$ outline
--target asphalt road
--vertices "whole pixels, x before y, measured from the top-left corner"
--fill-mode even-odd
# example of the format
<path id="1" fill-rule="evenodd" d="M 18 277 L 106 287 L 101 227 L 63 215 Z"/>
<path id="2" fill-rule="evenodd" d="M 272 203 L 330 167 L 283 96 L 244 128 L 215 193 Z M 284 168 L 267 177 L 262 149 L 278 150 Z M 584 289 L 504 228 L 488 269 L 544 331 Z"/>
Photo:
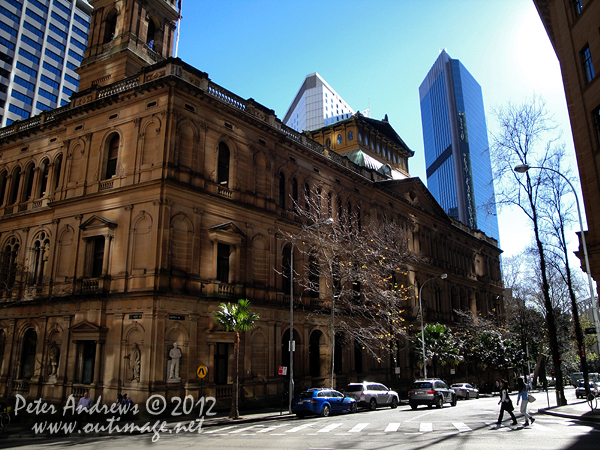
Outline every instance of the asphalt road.
<path id="1" fill-rule="evenodd" d="M 518 413 L 519 425 L 514 427 L 510 426 L 510 419 L 505 416 L 504 426 L 499 429 L 495 428 L 499 408 L 497 397 L 458 401 L 456 408 L 446 405 L 441 409 L 421 407 L 414 411 L 407 405 L 402 405 L 394 410 L 388 408 L 327 417 L 302 419 L 288 418 L 250 423 L 225 424 L 201 428 L 192 433 L 174 429 L 172 424 L 164 432 L 153 435 L 159 439 L 152 443 L 152 433 L 145 435 L 110 436 L 96 437 L 83 435 L 49 439 L 41 437 L 28 440 L 22 439 L 11 443 L 12 448 L 44 450 L 73 448 L 82 449 L 109 449 L 113 448 L 139 450 L 140 445 L 150 449 L 261 449 L 299 449 L 416 449 L 427 448 L 461 450 L 497 449 L 598 450 L 600 440 L 600 424 L 543 415 L 535 415 L 537 407 L 531 408 L 537 421 L 529 427 L 522 426 L 523 420 Z M 575 396 L 572 389 L 566 396 Z"/>

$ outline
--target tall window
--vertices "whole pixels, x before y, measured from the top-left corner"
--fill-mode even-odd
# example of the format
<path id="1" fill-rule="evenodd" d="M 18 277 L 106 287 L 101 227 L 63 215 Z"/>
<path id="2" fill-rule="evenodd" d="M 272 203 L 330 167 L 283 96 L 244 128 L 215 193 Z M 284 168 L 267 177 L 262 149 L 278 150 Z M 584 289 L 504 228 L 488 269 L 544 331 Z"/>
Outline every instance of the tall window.
<path id="1" fill-rule="evenodd" d="M 283 249 L 282 262 L 282 292 L 287 296 L 290 292 L 290 281 L 291 259 L 291 245 L 287 244 Z"/>
<path id="2" fill-rule="evenodd" d="M 217 280 L 226 283 L 230 283 L 229 276 L 230 249 L 230 245 L 222 243 L 218 243 L 217 248 Z"/>
<path id="3" fill-rule="evenodd" d="M 105 25 L 105 32 L 104 36 L 103 43 L 107 43 L 113 40 L 115 36 L 116 32 L 117 16 L 116 11 L 112 11 L 110 17 L 106 20 Z"/>
<path id="4" fill-rule="evenodd" d="M 96 351 L 96 342 L 91 340 L 78 342 L 77 355 L 77 364 L 76 382 L 84 384 L 91 384 L 93 381 Z"/>
<path id="5" fill-rule="evenodd" d="M 105 252 L 105 236 L 97 236 L 92 239 L 92 256 L 91 277 L 96 278 L 101 277 L 103 273 L 103 267 Z"/>
<path id="6" fill-rule="evenodd" d="M 34 165 L 30 164 L 26 170 L 25 176 L 26 176 L 25 180 L 26 186 L 25 184 L 25 189 L 23 193 L 22 201 L 27 201 L 31 199 L 32 195 L 33 186 L 34 178 Z"/>
<path id="7" fill-rule="evenodd" d="M 582 11 L 583 7 L 582 0 L 572 0 L 572 3 L 576 18 Z"/>
<path id="8" fill-rule="evenodd" d="M 59 187 L 61 171 L 62 169 L 62 154 L 59 154 L 55 162 L 54 167 L 54 189 L 56 189 Z"/>
<path id="9" fill-rule="evenodd" d="M 228 363 L 229 343 L 216 343 L 215 348 L 214 364 L 215 370 L 215 378 L 214 383 L 222 385 L 227 384 L 228 374 Z"/>
<path id="10" fill-rule="evenodd" d="M 151 49 L 155 48 L 154 47 L 155 35 L 156 31 L 156 27 L 154 21 L 151 19 L 149 19 L 148 23 L 147 42 L 147 46 Z"/>
<path id="11" fill-rule="evenodd" d="M 20 167 L 17 167 L 13 173 L 11 186 L 10 203 L 11 205 L 16 203 L 18 199 L 18 194 L 21 177 L 21 172 L 22 174 Z"/>
<path id="12" fill-rule="evenodd" d="M 596 136 L 597 142 L 598 147 L 600 148 L 600 106 L 594 110 L 592 111 L 593 123 L 594 128 Z"/>
<path id="13" fill-rule="evenodd" d="M 217 169 L 217 183 L 224 187 L 228 187 L 229 183 L 229 175 L 230 155 L 230 151 L 228 147 L 225 143 L 221 142 L 219 145 L 218 166 Z"/>
<path id="14" fill-rule="evenodd" d="M 48 261 L 50 246 L 50 240 L 45 231 L 39 233 L 34 241 L 32 255 L 33 264 L 30 282 L 33 285 L 41 285 L 46 274 L 46 270 Z"/>
<path id="15" fill-rule="evenodd" d="M 0 290 L 8 290 L 12 289 L 16 278 L 17 266 L 17 260 L 18 252 L 20 247 L 19 242 L 15 237 L 11 237 L 5 245 L 5 246 L 1 256 L 0 267 Z"/>
<path id="16" fill-rule="evenodd" d="M 7 172 L 6 171 L 2 171 L 0 175 L 0 205 L 4 205 L 7 186 L 8 180 Z"/>
<path id="17" fill-rule="evenodd" d="M 586 84 L 591 82 L 594 79 L 595 75 L 591 54 L 589 47 L 590 46 L 586 44 L 584 48 L 580 52 L 581 61 L 584 75 L 584 80 Z"/>
<path id="18" fill-rule="evenodd" d="M 297 213 L 298 211 L 299 191 L 298 193 L 298 181 L 294 178 L 292 181 L 292 191 L 293 205 L 293 209 L 294 213 Z"/>
<path id="19" fill-rule="evenodd" d="M 286 195 L 285 188 L 285 174 L 282 172 L 279 177 L 279 204 L 280 208 L 285 209 L 285 199 Z"/>
<path id="20" fill-rule="evenodd" d="M 36 194 L 36 198 L 41 198 L 45 193 L 48 185 L 49 173 L 49 164 L 48 160 L 44 160 L 41 166 L 40 180 L 38 192 Z"/>
<path id="21" fill-rule="evenodd" d="M 309 293 L 311 298 L 319 298 L 319 291 L 320 271 L 318 257 L 314 254 L 309 255 L 309 272 L 308 276 L 309 286 Z"/>
<path id="22" fill-rule="evenodd" d="M 115 135 L 110 141 L 108 148 L 108 152 L 106 170 L 104 179 L 109 179 L 116 174 L 117 165 L 119 148 L 120 144 L 120 139 L 119 135 Z"/>
<path id="23" fill-rule="evenodd" d="M 311 194 L 309 185 L 306 182 L 305 187 L 305 209 L 307 214 L 310 213 L 310 206 Z"/>
<path id="24" fill-rule="evenodd" d="M 37 334 L 34 329 L 30 328 L 25 333 L 23 337 L 22 346 L 19 379 L 29 379 L 34 375 L 37 339 Z"/>

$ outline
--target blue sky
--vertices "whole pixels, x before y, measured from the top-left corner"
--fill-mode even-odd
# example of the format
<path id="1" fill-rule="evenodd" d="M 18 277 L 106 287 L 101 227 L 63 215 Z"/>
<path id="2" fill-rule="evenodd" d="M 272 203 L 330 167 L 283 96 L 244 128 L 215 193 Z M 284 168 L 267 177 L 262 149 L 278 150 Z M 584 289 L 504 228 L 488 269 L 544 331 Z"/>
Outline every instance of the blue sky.
<path id="1" fill-rule="evenodd" d="M 460 60 L 482 87 L 489 132 L 494 132 L 495 119 L 491 113 L 493 107 L 506 105 L 508 101 L 519 104 L 535 94 L 544 98 L 563 134 L 568 153 L 574 152 L 559 65 L 532 0 L 419 0 L 184 0 L 178 55 L 182 60 L 207 73 L 212 81 L 244 98 L 251 98 L 271 109 L 282 119 L 307 74 L 317 71 L 355 111 L 370 108 L 372 118 L 382 119 L 387 113 L 391 124 L 416 155 L 408 162 L 411 175 L 419 177 L 426 184 L 418 88 L 443 47 L 452 58 Z M 502 210 L 499 215 L 501 246 L 507 255 L 518 253 L 530 242 L 529 227 L 524 217 L 513 211 Z"/>

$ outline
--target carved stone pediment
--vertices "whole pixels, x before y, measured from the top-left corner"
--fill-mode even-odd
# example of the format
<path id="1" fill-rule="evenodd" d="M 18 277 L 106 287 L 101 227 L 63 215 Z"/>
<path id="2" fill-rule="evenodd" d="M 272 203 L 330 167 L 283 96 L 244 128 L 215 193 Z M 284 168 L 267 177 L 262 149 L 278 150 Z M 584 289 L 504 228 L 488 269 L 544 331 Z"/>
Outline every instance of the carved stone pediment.
<path id="1" fill-rule="evenodd" d="M 70 327 L 70 331 L 74 340 L 99 340 L 103 341 L 108 331 L 108 327 L 103 327 L 90 322 L 85 320 L 75 324 Z"/>

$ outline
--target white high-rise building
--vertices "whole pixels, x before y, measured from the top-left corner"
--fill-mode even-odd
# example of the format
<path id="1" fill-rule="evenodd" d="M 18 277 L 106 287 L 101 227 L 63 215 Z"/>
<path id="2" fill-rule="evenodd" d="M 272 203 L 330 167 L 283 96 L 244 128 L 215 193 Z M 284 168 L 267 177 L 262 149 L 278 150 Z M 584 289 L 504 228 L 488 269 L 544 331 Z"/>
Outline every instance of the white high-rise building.
<path id="1" fill-rule="evenodd" d="M 67 104 L 71 95 L 79 89 L 79 77 L 75 72 L 83 59 L 87 43 L 92 11 L 92 7 L 86 0 L 1 0 L 0 8 L 0 127 L 7 126 L 16 121 L 27 119 L 44 111 L 56 108 Z"/>
<path id="2" fill-rule="evenodd" d="M 294 100 L 289 108 L 283 120 L 284 124 L 300 132 L 307 130 L 314 130 L 350 117 L 355 112 L 327 83 L 319 74 L 315 72 L 306 76 L 306 77 Z"/>

